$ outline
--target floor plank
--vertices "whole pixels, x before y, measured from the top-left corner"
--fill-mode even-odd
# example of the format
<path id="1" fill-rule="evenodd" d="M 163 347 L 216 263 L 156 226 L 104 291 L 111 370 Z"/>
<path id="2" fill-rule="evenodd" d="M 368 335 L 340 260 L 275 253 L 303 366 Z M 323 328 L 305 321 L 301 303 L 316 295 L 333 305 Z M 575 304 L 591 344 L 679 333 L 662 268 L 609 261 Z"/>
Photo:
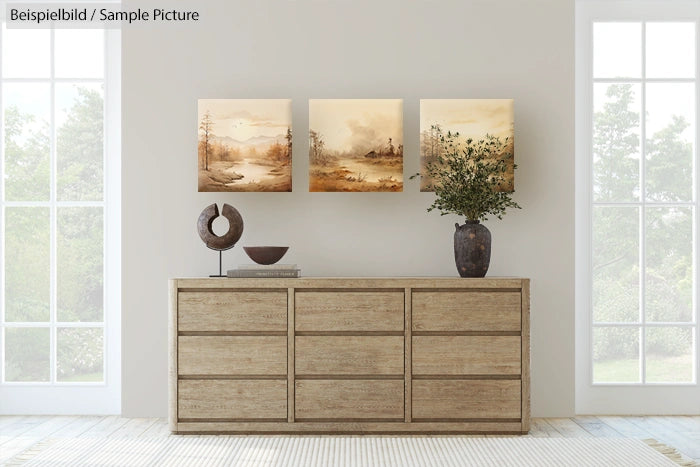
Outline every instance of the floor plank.
<path id="1" fill-rule="evenodd" d="M 592 416 L 582 416 L 573 418 L 574 422 L 583 428 L 594 437 L 613 438 L 623 437 L 622 434 L 596 417 Z"/>
<path id="2" fill-rule="evenodd" d="M 559 432 L 544 419 L 539 418 L 531 419 L 531 429 L 530 433 L 535 437 L 563 437 L 563 435 Z"/>
<path id="3" fill-rule="evenodd" d="M 156 419 L 154 423 L 141 435 L 147 437 L 164 437 L 171 436 L 167 420 L 163 419 Z"/>
<path id="4" fill-rule="evenodd" d="M 70 423 L 78 419 L 78 417 L 64 416 L 55 416 L 47 418 L 41 417 L 42 422 L 3 443 L 0 447 L 0 461 L 8 459 L 18 454 L 36 443 L 53 435 Z"/>
<path id="5" fill-rule="evenodd" d="M 629 421 L 628 417 L 618 416 L 598 416 L 598 418 L 612 428 L 626 437 L 643 439 L 647 438 L 651 438 L 655 437 L 651 433 Z"/>
<path id="6" fill-rule="evenodd" d="M 630 422 L 645 429 L 653 435 L 654 439 L 674 447 L 685 455 L 692 458 L 700 458 L 700 446 L 697 442 L 686 437 L 678 430 L 676 426 L 667 426 L 660 417 L 629 417 Z"/>
<path id="7" fill-rule="evenodd" d="M 95 425 L 83 433 L 80 437 L 107 437 L 129 421 L 129 419 L 118 416 L 106 416 Z"/>
<path id="8" fill-rule="evenodd" d="M 570 438 L 585 437 L 592 437 L 592 435 L 573 420 L 569 418 L 549 418 L 545 420 L 564 437 Z"/>
<path id="9" fill-rule="evenodd" d="M 18 436 L 51 418 L 47 416 L 23 416 L 3 428 L 1 435 L 5 438 L 10 438 Z"/>
<path id="10" fill-rule="evenodd" d="M 149 418 L 133 418 L 109 435 L 110 438 L 118 438 L 137 437 L 142 435 L 146 431 L 155 423 L 157 419 Z"/>
<path id="11" fill-rule="evenodd" d="M 106 417 L 102 416 L 81 416 L 61 429 L 60 431 L 55 434 L 57 437 L 68 438 L 79 437 L 102 421 Z"/>

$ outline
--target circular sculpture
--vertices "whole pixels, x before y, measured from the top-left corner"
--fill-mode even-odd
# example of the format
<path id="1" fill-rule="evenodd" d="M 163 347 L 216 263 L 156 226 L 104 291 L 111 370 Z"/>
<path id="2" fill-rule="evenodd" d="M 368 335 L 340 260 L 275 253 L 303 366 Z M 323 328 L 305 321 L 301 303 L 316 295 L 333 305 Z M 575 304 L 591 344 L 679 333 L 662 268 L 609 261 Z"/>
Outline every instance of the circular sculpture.
<path id="1" fill-rule="evenodd" d="M 243 220 L 239 212 L 234 207 L 224 203 L 221 213 L 229 222 L 229 229 L 224 235 L 219 236 L 214 233 L 212 228 L 213 222 L 219 215 L 218 206 L 214 203 L 204 209 L 198 219 L 197 224 L 199 236 L 208 248 L 220 251 L 227 250 L 233 247 L 240 238 L 243 231 Z"/>

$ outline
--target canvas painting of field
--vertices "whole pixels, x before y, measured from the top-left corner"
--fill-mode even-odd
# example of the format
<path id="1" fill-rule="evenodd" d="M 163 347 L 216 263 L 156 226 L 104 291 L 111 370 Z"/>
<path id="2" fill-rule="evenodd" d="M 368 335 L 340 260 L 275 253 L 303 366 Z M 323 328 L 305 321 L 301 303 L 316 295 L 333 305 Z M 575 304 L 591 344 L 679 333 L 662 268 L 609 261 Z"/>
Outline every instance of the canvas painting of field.
<path id="1" fill-rule="evenodd" d="M 503 145 L 497 157 L 506 161 L 505 182 L 499 185 L 499 191 L 514 192 L 514 99 L 420 99 L 420 119 L 421 191 L 431 191 L 432 180 L 426 176 L 426 165 L 430 162 L 435 162 L 444 150 L 440 144 L 440 138 L 448 133 L 459 132 L 458 142 L 464 145 L 469 138 L 475 141 L 483 140 L 488 135 L 497 137 Z"/>
<path id="2" fill-rule="evenodd" d="M 198 104 L 198 192 L 292 192 L 292 116 L 290 99 L 199 99 Z"/>
<path id="3" fill-rule="evenodd" d="M 314 192 L 400 192 L 403 188 L 403 101 L 399 99 L 310 99 L 309 104 L 309 191 Z"/>

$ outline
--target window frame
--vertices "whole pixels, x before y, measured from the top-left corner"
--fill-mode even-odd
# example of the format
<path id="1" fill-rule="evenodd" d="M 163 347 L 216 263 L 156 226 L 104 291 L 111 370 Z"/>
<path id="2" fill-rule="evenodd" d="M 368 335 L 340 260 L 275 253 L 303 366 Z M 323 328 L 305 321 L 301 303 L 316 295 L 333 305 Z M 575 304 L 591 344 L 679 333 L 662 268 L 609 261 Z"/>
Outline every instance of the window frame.
<path id="1" fill-rule="evenodd" d="M 121 138 L 121 31 L 117 29 L 104 29 L 104 77 L 92 79 L 55 78 L 54 61 L 54 28 L 51 32 L 51 69 L 49 78 L 5 78 L 0 74 L 1 84 L 10 83 L 35 82 L 48 83 L 51 89 L 50 118 L 50 173 L 51 195 L 49 200 L 39 202 L 5 201 L 4 178 L 0 182 L 0 224 L 4 229 L 5 207 L 47 206 L 50 211 L 50 314 L 48 322 L 32 323 L 5 323 L 4 288 L 5 255 L 4 234 L 0 246 L 0 339 L 0 398 L 0 414 L 120 414 L 121 408 Z M 69 202 L 56 200 L 56 170 L 55 85 L 63 83 L 103 83 L 104 118 L 103 165 L 103 196 L 101 201 Z M 87 207 L 97 206 L 103 208 L 103 321 L 94 323 L 57 321 L 56 287 L 57 221 L 58 208 L 74 206 Z M 59 382 L 56 377 L 56 333 L 62 327 L 78 328 L 87 327 L 99 327 L 103 329 L 103 382 Z M 5 382 L 4 336 L 7 328 L 48 327 L 50 331 L 50 378 L 48 382 Z M 0 173 L 4 173 L 4 144 L 0 144 Z M 3 17 L 6 2 L 0 2 Z M 0 93 L 0 110 L 2 107 L 2 93 Z M 0 128 L 3 132 L 3 121 L 0 121 Z M 0 65 L 2 62 L 2 53 L 0 49 Z"/>
<path id="2" fill-rule="evenodd" d="M 643 57 L 641 79 L 611 79 L 607 82 L 640 83 L 644 94 L 644 83 L 663 82 L 695 82 L 695 131 L 693 189 L 693 200 L 689 202 L 659 203 L 647 201 L 644 196 L 645 130 L 645 118 L 642 118 L 640 140 L 640 197 L 638 201 L 626 203 L 595 203 L 593 197 L 592 171 L 593 103 L 593 84 L 607 80 L 593 77 L 593 22 L 642 22 L 644 27 L 646 22 L 694 22 L 696 29 L 696 56 L 700 49 L 700 3 L 676 0 L 664 1 L 620 1 L 576 0 L 576 98 L 575 216 L 576 250 L 575 254 L 576 272 L 575 287 L 576 322 L 576 413 L 657 414 L 700 414 L 700 387 L 697 380 L 700 376 L 698 296 L 697 292 L 699 231 L 698 226 L 698 183 L 700 172 L 700 121 L 700 59 L 696 59 L 694 79 L 647 79 Z M 592 333 L 594 328 L 602 324 L 593 322 L 592 297 L 592 215 L 595 204 L 607 204 L 639 207 L 641 220 L 646 206 L 693 206 L 693 261 L 695 286 L 693 292 L 694 321 L 681 326 L 693 329 L 694 338 L 693 381 L 676 383 L 652 383 L 644 381 L 644 330 L 670 323 L 648 324 L 644 312 L 637 323 L 605 323 L 640 328 L 640 383 L 593 383 Z M 640 238 L 640 271 L 644 271 L 644 234 L 646 227 L 642 222 L 639 226 Z M 644 281 L 640 285 L 640 295 L 644 292 Z M 645 110 L 643 97 L 641 111 L 643 117 Z"/>

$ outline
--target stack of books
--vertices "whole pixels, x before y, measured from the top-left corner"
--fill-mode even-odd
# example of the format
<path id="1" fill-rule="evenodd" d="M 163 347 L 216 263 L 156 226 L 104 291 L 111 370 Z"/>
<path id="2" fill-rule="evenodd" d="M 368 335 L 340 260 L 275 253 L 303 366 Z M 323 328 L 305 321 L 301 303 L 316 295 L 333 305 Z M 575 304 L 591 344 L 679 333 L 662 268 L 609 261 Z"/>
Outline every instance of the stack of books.
<path id="1" fill-rule="evenodd" d="M 245 264 L 243 265 L 239 265 L 237 269 L 229 270 L 227 272 L 227 276 L 231 278 L 295 278 L 300 277 L 300 269 L 298 269 L 296 264 L 274 264 L 270 265 L 250 264 Z"/>

